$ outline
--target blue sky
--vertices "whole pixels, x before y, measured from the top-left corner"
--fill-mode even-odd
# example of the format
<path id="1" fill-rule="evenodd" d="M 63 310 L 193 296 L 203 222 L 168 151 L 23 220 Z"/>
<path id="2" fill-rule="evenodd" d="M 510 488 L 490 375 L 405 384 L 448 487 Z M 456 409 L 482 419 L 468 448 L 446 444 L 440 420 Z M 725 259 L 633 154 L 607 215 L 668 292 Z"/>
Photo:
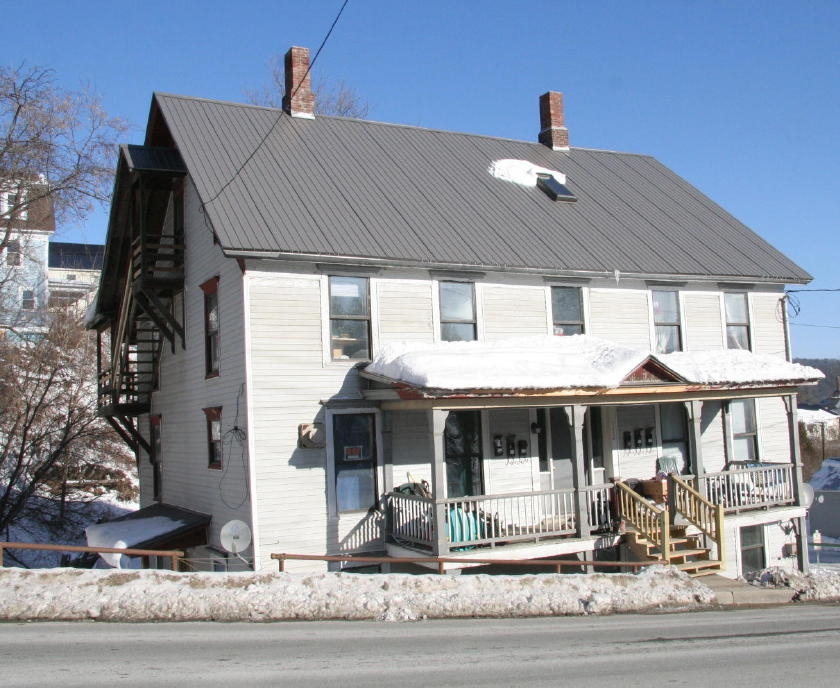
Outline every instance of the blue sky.
<path id="1" fill-rule="evenodd" d="M 565 0 L 350 0 L 313 72 L 345 82 L 370 104 L 370 119 L 535 141 L 538 129 L 538 96 L 549 89 L 563 91 L 571 145 L 651 154 L 668 165 L 813 274 L 810 290 L 840 288 L 838 237 L 840 201 L 840 1 L 793 2 L 777 0 L 675 0 L 572 2 Z M 54 67 L 61 84 L 72 89 L 86 82 L 99 92 L 108 111 L 137 125 L 125 140 L 140 143 L 153 90 L 242 102 L 246 90 L 268 84 L 270 59 L 295 44 L 317 49 L 344 0 L 203 1 L 171 0 L 61 2 L 44 0 L 36 4 L 10 3 L 6 5 L 0 62 Z M 797 293 L 801 310 L 791 328 L 795 356 L 840 358 L 840 293 Z M 70 241 L 103 242 L 107 215 L 102 211 L 91 216 L 83 227 L 65 227 L 57 238 Z"/>

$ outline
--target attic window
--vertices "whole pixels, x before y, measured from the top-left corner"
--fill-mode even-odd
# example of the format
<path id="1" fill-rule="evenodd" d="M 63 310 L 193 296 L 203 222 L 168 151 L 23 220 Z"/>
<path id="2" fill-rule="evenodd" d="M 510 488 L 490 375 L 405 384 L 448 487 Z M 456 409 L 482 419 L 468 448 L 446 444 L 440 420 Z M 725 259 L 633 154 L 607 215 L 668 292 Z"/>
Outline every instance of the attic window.
<path id="1" fill-rule="evenodd" d="M 558 201 L 574 202 L 578 200 L 565 184 L 559 181 L 555 176 L 545 173 L 538 173 L 537 178 L 537 187 L 540 189 L 554 201 Z"/>

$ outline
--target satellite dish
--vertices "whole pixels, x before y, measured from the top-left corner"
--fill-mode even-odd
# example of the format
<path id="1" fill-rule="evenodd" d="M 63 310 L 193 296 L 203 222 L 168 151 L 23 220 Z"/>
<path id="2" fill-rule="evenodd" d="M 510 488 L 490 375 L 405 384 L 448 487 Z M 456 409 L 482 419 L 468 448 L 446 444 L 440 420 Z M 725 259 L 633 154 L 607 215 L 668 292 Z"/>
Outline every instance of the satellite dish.
<path id="1" fill-rule="evenodd" d="M 241 520 L 231 520 L 224 525 L 220 532 L 220 541 L 223 548 L 234 555 L 238 555 L 248 547 L 251 542 L 252 535 L 249 526 Z"/>

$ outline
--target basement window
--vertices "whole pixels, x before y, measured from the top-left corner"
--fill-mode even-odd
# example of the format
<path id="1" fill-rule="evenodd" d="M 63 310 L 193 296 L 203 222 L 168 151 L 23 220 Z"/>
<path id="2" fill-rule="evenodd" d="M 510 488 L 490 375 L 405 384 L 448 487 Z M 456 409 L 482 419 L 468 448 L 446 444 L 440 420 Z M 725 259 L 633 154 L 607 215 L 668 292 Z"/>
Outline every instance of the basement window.
<path id="1" fill-rule="evenodd" d="M 552 175 L 540 172 L 537 176 L 537 187 L 540 189 L 554 201 L 576 202 L 577 198 L 565 184 L 560 182 Z"/>

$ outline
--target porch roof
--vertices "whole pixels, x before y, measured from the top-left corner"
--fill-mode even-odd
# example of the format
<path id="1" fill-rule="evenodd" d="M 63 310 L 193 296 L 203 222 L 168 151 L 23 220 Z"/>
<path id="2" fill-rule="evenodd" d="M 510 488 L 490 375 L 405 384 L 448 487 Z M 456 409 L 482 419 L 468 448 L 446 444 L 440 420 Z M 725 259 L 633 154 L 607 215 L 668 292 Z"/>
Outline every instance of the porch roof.
<path id="1" fill-rule="evenodd" d="M 574 335 L 565 337 L 552 336 L 509 339 L 495 342 L 444 342 L 432 344 L 397 343 L 384 346 L 360 374 L 368 379 L 385 385 L 403 399 L 417 399 L 469 397 L 531 397 L 587 395 L 655 388 L 672 392 L 676 389 L 700 393 L 713 390 L 790 387 L 819 380 L 822 376 L 821 371 L 776 357 L 737 350 L 653 354 L 587 335 Z"/>

